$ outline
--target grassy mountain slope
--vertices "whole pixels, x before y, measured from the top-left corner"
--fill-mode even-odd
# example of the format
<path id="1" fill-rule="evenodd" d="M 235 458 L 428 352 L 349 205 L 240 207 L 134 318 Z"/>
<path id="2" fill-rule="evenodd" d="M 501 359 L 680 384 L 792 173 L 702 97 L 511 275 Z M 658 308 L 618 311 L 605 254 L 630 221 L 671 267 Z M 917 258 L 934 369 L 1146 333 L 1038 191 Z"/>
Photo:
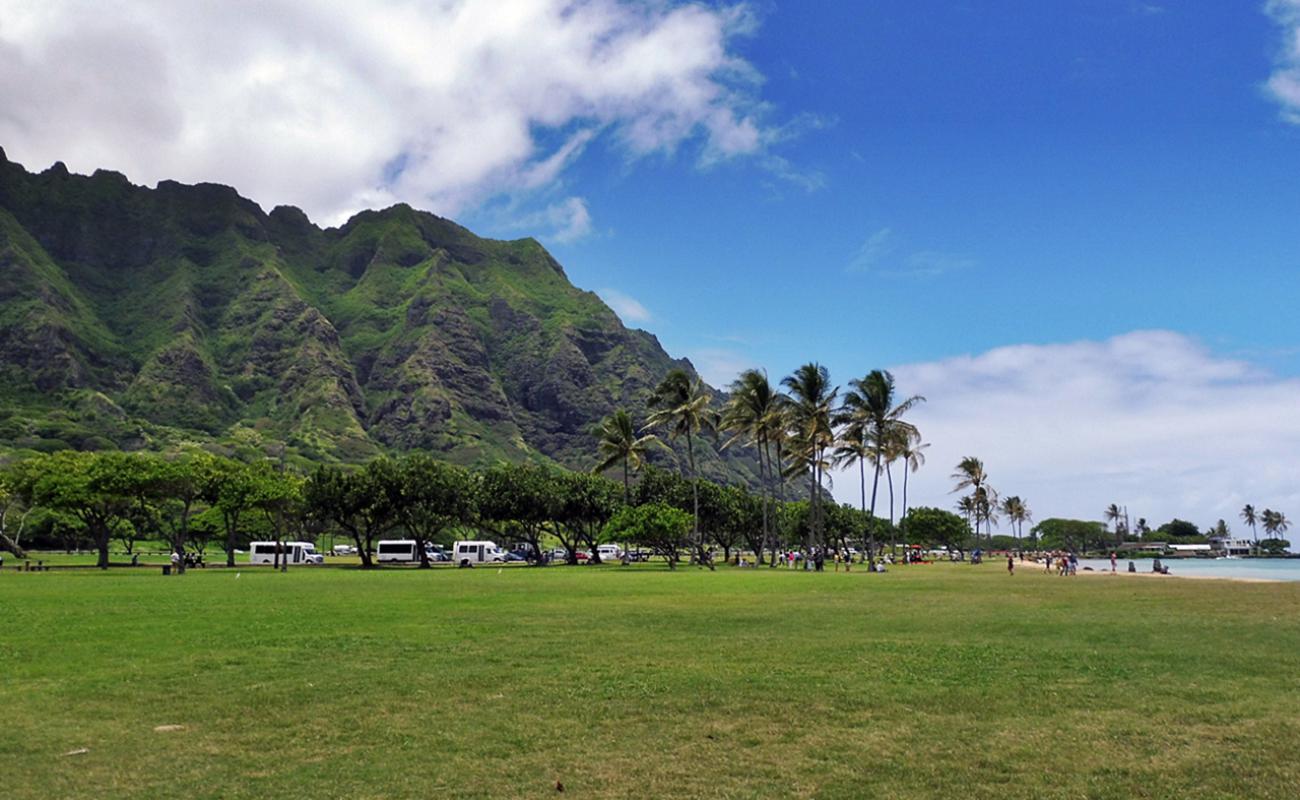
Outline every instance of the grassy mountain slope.
<path id="1" fill-rule="evenodd" d="M 671 368 L 690 364 L 670 357 L 651 334 L 626 328 L 595 294 L 574 288 L 558 264 L 536 240 L 488 241 L 445 219 L 401 205 L 357 215 L 340 228 L 319 229 L 300 210 L 281 206 L 268 214 L 227 186 L 162 183 L 155 189 L 134 186 L 118 173 L 73 176 L 60 163 L 36 175 L 9 161 L 0 155 L 0 448 L 164 448 L 191 440 L 249 456 L 286 447 L 291 458 L 351 462 L 385 452 L 428 450 L 465 464 L 502 459 L 552 461 L 577 469 L 594 463 L 593 424 L 620 404 L 640 415 L 650 388 Z M 701 461 L 704 475 L 753 481 L 752 462 L 743 455 L 709 455 Z"/>

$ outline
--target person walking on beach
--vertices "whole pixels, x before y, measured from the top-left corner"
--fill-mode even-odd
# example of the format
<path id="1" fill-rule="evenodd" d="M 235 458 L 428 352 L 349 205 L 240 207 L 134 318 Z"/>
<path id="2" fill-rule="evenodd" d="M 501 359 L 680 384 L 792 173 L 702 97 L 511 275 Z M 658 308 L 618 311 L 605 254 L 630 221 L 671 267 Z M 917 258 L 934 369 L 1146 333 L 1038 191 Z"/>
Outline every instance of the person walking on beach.
<path id="1" fill-rule="evenodd" d="M 1007 560 L 1007 567 L 1009 575 L 1014 576 L 1014 570 L 1015 564 L 1013 555 L 1008 555 Z"/>

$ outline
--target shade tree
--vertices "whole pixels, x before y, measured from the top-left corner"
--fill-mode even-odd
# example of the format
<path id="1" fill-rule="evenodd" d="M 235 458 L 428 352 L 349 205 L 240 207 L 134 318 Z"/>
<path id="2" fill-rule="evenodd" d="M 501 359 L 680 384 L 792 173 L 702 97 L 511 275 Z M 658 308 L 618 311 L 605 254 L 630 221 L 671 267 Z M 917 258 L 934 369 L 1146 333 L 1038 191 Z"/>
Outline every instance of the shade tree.
<path id="1" fill-rule="evenodd" d="M 400 500 L 396 505 L 396 513 L 407 533 L 416 542 L 421 568 L 431 568 L 427 546 L 453 527 L 470 523 L 477 513 L 478 480 L 475 475 L 465 468 L 435 459 L 427 454 L 412 454 L 398 462 L 398 479 L 401 485 Z"/>
<path id="2" fill-rule="evenodd" d="M 483 470 L 479 479 L 480 490 L 477 505 L 479 523 L 504 535 L 511 535 L 526 542 L 531 550 L 536 564 L 544 564 L 542 538 L 554 528 L 559 512 L 559 489 L 556 477 L 557 471 L 540 465 L 500 463 Z"/>
<path id="3" fill-rule="evenodd" d="M 605 527 L 604 535 L 607 540 L 628 542 L 647 549 L 665 559 L 671 571 L 676 568 L 682 550 L 692 545 L 693 518 L 691 514 L 664 503 L 653 502 L 637 506 L 625 506 L 616 512 Z"/>

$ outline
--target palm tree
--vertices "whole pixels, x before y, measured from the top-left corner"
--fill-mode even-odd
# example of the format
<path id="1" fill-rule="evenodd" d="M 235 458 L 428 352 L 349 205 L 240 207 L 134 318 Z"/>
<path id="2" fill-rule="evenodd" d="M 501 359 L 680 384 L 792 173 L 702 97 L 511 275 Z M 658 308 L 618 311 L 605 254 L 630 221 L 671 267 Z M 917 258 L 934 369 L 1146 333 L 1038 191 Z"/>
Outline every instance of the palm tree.
<path id="1" fill-rule="evenodd" d="M 1290 522 L 1282 512 L 1274 511 L 1270 509 L 1265 509 L 1260 516 L 1260 521 L 1270 539 L 1278 539 L 1290 527 Z"/>
<path id="2" fill-rule="evenodd" d="M 644 464 L 650 445 L 664 446 L 655 434 L 638 436 L 631 417 L 625 409 L 620 408 L 604 419 L 597 429 L 598 451 L 602 460 L 592 472 L 601 473 L 621 462 L 624 488 L 624 504 L 628 505 L 630 497 L 630 471 L 639 471 Z"/>
<path id="3" fill-rule="evenodd" d="M 1241 519 L 1252 528 L 1252 533 L 1256 550 L 1258 548 L 1259 541 L 1257 529 L 1257 524 L 1258 520 L 1254 506 L 1251 504 L 1246 504 L 1240 512 Z"/>
<path id="4" fill-rule="evenodd" d="M 822 483 L 828 464 L 825 452 L 834 444 L 835 411 L 834 405 L 839 389 L 831 386 L 829 372 L 823 365 L 808 362 L 781 382 L 789 390 L 791 399 L 788 407 L 793 455 L 797 458 L 796 469 L 807 469 L 810 477 L 810 546 L 821 543 L 821 505 Z"/>
<path id="5" fill-rule="evenodd" d="M 978 539 L 979 528 L 988 499 L 988 477 L 982 461 L 975 457 L 968 456 L 961 459 L 951 477 L 958 482 L 952 492 L 957 492 L 967 489 L 971 490 L 971 501 L 970 508 L 975 520 L 975 532 Z M 988 534 L 991 540 L 991 526 Z"/>
<path id="6" fill-rule="evenodd" d="M 833 454 L 834 465 L 850 467 L 856 464 L 859 468 L 861 507 L 864 515 L 867 511 L 866 500 L 865 465 L 870 459 L 873 451 L 867 439 L 865 424 L 862 420 L 842 414 L 837 417 L 837 422 L 842 423 L 843 427 Z M 874 541 L 869 527 L 868 536 L 867 554 L 870 559 Z"/>
<path id="7" fill-rule="evenodd" d="M 774 407 L 766 425 L 766 437 L 772 448 L 770 473 L 776 482 L 776 494 L 773 505 L 772 529 L 774 547 L 779 539 L 776 510 L 786 501 L 785 482 L 791 468 L 788 464 L 789 440 L 792 425 L 790 408 L 792 404 L 788 395 L 778 392 L 775 396 Z M 777 563 L 774 558 L 770 563 L 770 567 L 776 567 Z"/>
<path id="8" fill-rule="evenodd" d="M 906 534 L 906 521 L 908 510 L 908 475 L 915 472 L 925 464 L 925 451 L 930 445 L 920 441 L 920 435 L 918 431 L 915 436 L 909 438 L 900 455 L 903 462 L 902 513 L 900 517 L 900 525 L 903 529 L 903 538 L 905 544 L 909 543 Z"/>
<path id="9" fill-rule="evenodd" d="M 850 381 L 850 391 L 846 392 L 842 409 L 845 416 L 862 420 L 865 426 L 867 437 L 873 448 L 874 472 L 870 516 L 874 519 L 880 473 L 886 450 L 899 428 L 915 434 L 916 428 L 902 418 L 916 405 L 926 400 L 923 396 L 915 395 L 899 402 L 897 398 L 894 378 L 889 371 L 873 370 L 863 378 Z"/>
<path id="10" fill-rule="evenodd" d="M 716 429 L 716 418 L 708 409 L 712 397 L 701 379 L 697 377 L 693 379 L 683 370 L 679 368 L 669 372 L 653 392 L 648 405 L 653 410 L 647 420 L 646 428 L 661 427 L 668 429 L 670 439 L 675 440 L 682 436 L 686 439 L 693 498 L 693 539 L 699 560 L 713 569 L 713 565 L 705 553 L 699 526 L 699 498 L 693 442 L 695 437 L 702 432 Z"/>
<path id="11" fill-rule="evenodd" d="M 1017 540 L 1021 540 L 1023 533 L 1023 524 L 1032 516 L 1027 506 L 1019 496 L 1005 497 L 1001 504 L 1002 511 L 1013 526 Z"/>
<path id="12" fill-rule="evenodd" d="M 781 397 L 771 384 L 766 373 L 754 368 L 742 373 L 731 385 L 731 395 L 721 416 L 721 427 L 733 435 L 722 445 L 724 449 L 734 443 L 742 440 L 757 448 L 762 492 L 762 541 L 765 546 L 771 543 L 774 554 L 776 549 L 770 538 L 770 507 L 771 494 L 770 477 L 772 469 L 769 445 L 773 424 L 773 417 L 778 415 Z M 761 564 L 763 555 L 760 551 L 758 558 Z"/>
<path id="13" fill-rule="evenodd" d="M 888 439 L 883 455 L 889 495 L 890 522 L 891 528 L 891 553 L 896 551 L 896 536 L 898 531 L 895 525 L 895 494 L 892 476 L 892 464 L 903 458 L 913 440 L 919 440 L 919 431 L 913 426 L 907 423 L 899 423 L 887 428 Z M 904 464 L 904 480 L 906 481 L 907 465 Z"/>
<path id="14" fill-rule="evenodd" d="M 986 485 L 975 491 L 973 496 L 975 501 L 977 518 L 982 518 L 987 525 L 987 545 L 992 548 L 992 525 L 999 521 L 998 510 L 998 492 L 991 487 Z"/>
<path id="15" fill-rule="evenodd" d="M 964 515 L 969 530 L 971 527 L 972 520 L 975 516 L 977 511 L 977 504 L 974 494 L 962 496 L 958 501 L 955 507 Z M 978 542 L 978 530 L 976 529 L 975 534 Z"/>
<path id="16" fill-rule="evenodd" d="M 1122 544 L 1122 521 L 1125 515 L 1123 510 L 1117 504 L 1113 503 L 1107 507 L 1104 514 L 1108 524 L 1114 524 L 1116 540 L 1116 546 Z"/>

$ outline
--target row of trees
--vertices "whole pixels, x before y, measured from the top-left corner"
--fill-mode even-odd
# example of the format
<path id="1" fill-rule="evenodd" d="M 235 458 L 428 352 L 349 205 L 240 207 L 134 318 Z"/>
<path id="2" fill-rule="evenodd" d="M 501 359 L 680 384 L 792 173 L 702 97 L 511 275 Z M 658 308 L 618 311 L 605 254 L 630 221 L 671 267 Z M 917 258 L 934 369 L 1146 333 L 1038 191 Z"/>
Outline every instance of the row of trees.
<path id="1" fill-rule="evenodd" d="M 626 410 L 618 410 L 600 425 L 598 436 L 601 458 L 597 471 L 621 468 L 625 498 L 631 491 L 631 475 L 644 467 L 650 450 L 665 446 L 660 436 L 685 443 L 686 457 L 683 474 L 692 484 L 692 556 L 707 563 L 696 477 L 696 446 L 715 446 L 722 450 L 739 445 L 755 451 L 759 469 L 759 550 L 775 546 L 776 506 L 785 502 L 787 482 L 806 485 L 809 511 L 805 548 L 824 547 L 834 540 L 829 531 L 828 471 L 835 467 L 858 467 L 861 498 L 860 512 L 865 515 L 868 553 L 876 551 L 876 512 L 881 476 L 885 477 L 889 494 L 891 542 L 895 542 L 893 465 L 902 462 L 903 528 L 907 518 L 907 475 L 923 466 L 925 445 L 917 428 L 903 417 L 924 397 L 899 397 L 892 374 L 878 369 L 850 382 L 842 397 L 824 365 L 808 362 L 774 385 L 763 370 L 746 370 L 731 384 L 727 401 L 717 410 L 705 383 L 680 369 L 671 371 L 651 394 L 647 419 L 638 427 Z M 867 469 L 871 471 L 870 505 L 867 499 Z"/>
<path id="2" fill-rule="evenodd" d="M 415 539 L 422 554 L 426 542 L 446 543 L 454 536 L 473 530 L 501 541 L 526 544 L 533 554 L 541 554 L 553 540 L 565 550 L 569 563 L 577 563 L 577 552 L 612 540 L 651 547 L 675 565 L 680 549 L 719 548 L 727 559 L 739 547 L 772 564 L 775 550 L 806 545 L 815 524 L 829 546 L 845 548 L 897 536 L 893 524 L 848 505 L 774 500 L 765 494 L 651 468 L 643 469 L 637 483 L 612 481 L 602 476 L 527 464 L 502 464 L 474 471 L 417 453 L 398 459 L 378 458 L 357 469 L 323 465 L 305 476 L 272 461 L 245 464 L 193 449 L 175 455 L 59 452 L 16 463 L 0 473 L 0 544 L 20 555 L 29 517 L 35 512 L 72 532 L 76 542 L 87 541 L 98 551 L 98 566 L 108 568 L 110 543 L 119 541 L 128 553 L 139 539 L 161 539 L 173 552 L 201 551 L 215 539 L 226 552 L 227 565 L 234 565 L 235 550 L 258 538 L 277 541 L 314 540 L 328 532 L 351 538 L 367 568 L 377 540 L 395 535 Z M 933 509 L 912 509 L 906 520 L 916 538 L 942 545 L 964 546 L 967 528 L 956 515 Z M 692 523 L 681 542 L 663 535 L 683 513 Z"/>
<path id="3" fill-rule="evenodd" d="M 1145 518 L 1139 518 L 1130 529 L 1128 508 L 1112 503 L 1104 512 L 1107 530 L 1113 529 L 1114 540 L 1117 545 L 1130 538 L 1141 540 L 1161 540 L 1185 543 L 1202 541 L 1211 537 L 1229 538 L 1232 531 L 1226 520 L 1220 519 L 1203 532 L 1193 523 L 1178 518 L 1152 529 Z M 1284 513 L 1268 509 L 1258 512 L 1253 504 L 1246 504 L 1240 511 L 1240 519 L 1251 528 L 1255 549 L 1278 549 L 1274 543 L 1281 542 L 1291 523 Z M 1265 533 L 1265 540 L 1261 541 L 1258 530 L 1262 527 Z"/>

